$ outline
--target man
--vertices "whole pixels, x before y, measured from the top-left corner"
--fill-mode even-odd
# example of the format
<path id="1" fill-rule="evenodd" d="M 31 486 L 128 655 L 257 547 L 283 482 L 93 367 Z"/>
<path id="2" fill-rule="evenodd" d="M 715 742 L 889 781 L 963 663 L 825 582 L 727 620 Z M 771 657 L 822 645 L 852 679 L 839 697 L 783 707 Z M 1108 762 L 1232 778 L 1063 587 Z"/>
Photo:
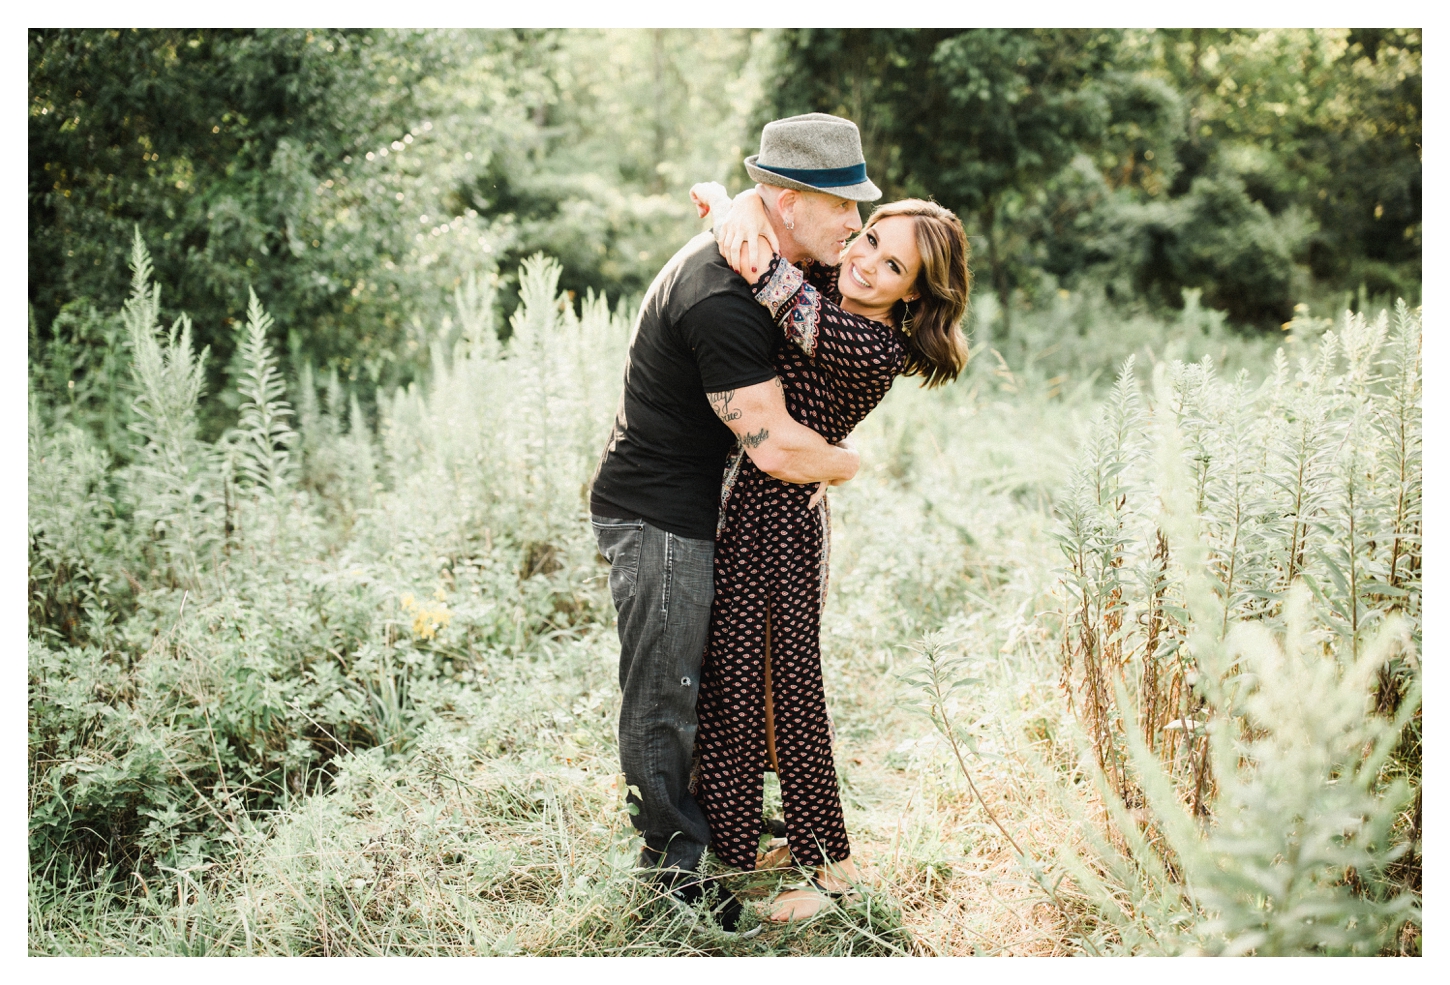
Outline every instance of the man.
<path id="1" fill-rule="evenodd" d="M 697 870 L 709 841 L 708 824 L 688 788 L 697 723 L 695 706 L 713 593 L 713 551 L 724 462 L 737 440 L 760 470 L 787 482 L 840 483 L 855 476 L 860 458 L 849 445 L 833 445 L 789 417 L 773 363 L 781 334 L 748 286 L 723 260 L 711 235 L 692 238 L 660 271 L 643 300 L 629 349 L 622 398 L 613 431 L 592 481 L 591 513 L 599 549 L 611 564 L 610 588 L 618 613 L 622 702 L 619 732 L 622 765 L 638 812 L 632 820 L 645 839 L 641 860 L 677 898 L 691 904 L 704 896 Z M 813 113 L 772 122 L 763 129 L 760 153 L 744 161 L 757 183 L 785 258 L 834 263 L 849 237 L 862 227 L 856 203 L 881 197 L 867 177 L 858 130 L 849 120 Z M 734 931 L 741 906 L 724 890 L 715 911 L 724 929 Z"/>

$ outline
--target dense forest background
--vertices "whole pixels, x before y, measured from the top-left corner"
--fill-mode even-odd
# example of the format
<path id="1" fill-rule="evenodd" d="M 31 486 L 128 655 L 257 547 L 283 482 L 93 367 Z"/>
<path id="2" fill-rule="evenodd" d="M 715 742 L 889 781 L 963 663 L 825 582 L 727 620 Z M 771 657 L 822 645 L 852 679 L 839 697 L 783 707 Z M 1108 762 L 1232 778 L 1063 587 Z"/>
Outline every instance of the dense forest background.
<path id="1" fill-rule="evenodd" d="M 32 955 L 1421 954 L 1422 43 L 1416 30 L 31 31 L 29 35 L 28 946 Z M 830 493 L 830 595 L 820 625 L 837 775 L 862 883 L 815 919 L 740 940 L 642 881 L 617 746 L 617 612 L 587 516 L 588 481 L 611 426 L 637 300 L 663 262 L 700 227 L 686 192 L 699 179 L 741 188 L 764 121 L 807 109 L 843 113 L 859 123 L 871 173 L 890 197 L 926 194 L 959 211 L 973 240 L 972 358 L 954 383 L 930 391 L 901 380 L 856 431 L 861 473 Z M 756 910 L 801 876 L 764 832 L 756 871 L 705 870 Z M 778 781 L 767 775 L 767 812 L 782 812 Z"/>
<path id="2" fill-rule="evenodd" d="M 684 193 L 698 179 L 743 186 L 742 157 L 754 151 L 764 120 L 813 109 L 846 115 L 861 125 L 871 172 L 890 197 L 924 194 L 958 211 L 970 225 L 979 282 L 998 298 L 989 332 L 1010 335 L 1012 314 L 1066 289 L 1099 292 L 1120 308 L 1182 308 L 1187 287 L 1246 330 L 1277 330 L 1300 301 L 1335 308 L 1349 295 L 1419 297 L 1421 236 L 1421 44 L 1417 30 L 803 30 L 795 31 L 114 31 L 38 30 L 30 32 L 29 244 L 32 362 L 60 359 L 51 382 L 86 389 L 87 353 L 101 344 L 100 312 L 115 311 L 128 287 L 125 257 L 135 228 L 151 246 L 168 313 L 189 312 L 199 341 L 214 353 L 210 391 L 222 391 L 249 287 L 269 299 L 291 375 L 305 362 L 375 385 L 408 382 L 423 366 L 422 326 L 436 324 L 469 271 L 501 276 L 506 310 L 514 305 L 517 260 L 541 250 L 560 259 L 567 290 L 635 296 L 695 226 Z"/>

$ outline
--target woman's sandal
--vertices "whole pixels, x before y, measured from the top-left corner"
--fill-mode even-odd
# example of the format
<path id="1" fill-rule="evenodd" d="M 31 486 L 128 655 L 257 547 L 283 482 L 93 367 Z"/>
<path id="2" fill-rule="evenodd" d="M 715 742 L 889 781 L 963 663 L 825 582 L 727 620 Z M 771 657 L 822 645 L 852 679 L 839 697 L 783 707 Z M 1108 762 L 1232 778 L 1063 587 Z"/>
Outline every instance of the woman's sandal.
<path id="1" fill-rule="evenodd" d="M 776 919 L 771 912 L 764 915 L 764 922 L 775 924 L 801 924 L 815 919 L 827 911 L 830 907 L 854 891 L 851 887 L 843 890 L 832 890 L 823 885 L 813 873 L 807 882 L 794 884 L 784 887 L 781 896 L 784 892 L 809 891 L 814 895 L 807 897 L 798 897 L 784 902 L 788 903 L 812 898 L 821 900 L 821 904 L 810 914 L 800 917 L 788 917 L 784 919 Z M 780 903 L 782 898 L 778 894 L 774 902 Z"/>

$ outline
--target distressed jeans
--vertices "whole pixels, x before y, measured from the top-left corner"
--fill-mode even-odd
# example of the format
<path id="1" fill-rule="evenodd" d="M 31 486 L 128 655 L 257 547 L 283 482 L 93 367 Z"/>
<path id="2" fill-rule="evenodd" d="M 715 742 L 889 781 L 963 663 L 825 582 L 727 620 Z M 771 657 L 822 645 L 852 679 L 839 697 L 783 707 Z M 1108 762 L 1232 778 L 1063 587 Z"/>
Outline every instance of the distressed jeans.
<path id="1" fill-rule="evenodd" d="M 619 744 L 622 767 L 628 783 L 640 792 L 628 797 L 639 809 L 631 820 L 646 842 L 640 861 L 643 867 L 696 871 L 709 841 L 709 828 L 702 810 L 688 789 L 697 727 L 696 702 L 713 596 L 713 541 L 680 537 L 639 521 L 594 516 L 591 521 L 601 554 L 610 562 L 610 591 L 618 613 L 618 632 L 621 648 L 619 669 L 622 703 L 619 724 Z"/>

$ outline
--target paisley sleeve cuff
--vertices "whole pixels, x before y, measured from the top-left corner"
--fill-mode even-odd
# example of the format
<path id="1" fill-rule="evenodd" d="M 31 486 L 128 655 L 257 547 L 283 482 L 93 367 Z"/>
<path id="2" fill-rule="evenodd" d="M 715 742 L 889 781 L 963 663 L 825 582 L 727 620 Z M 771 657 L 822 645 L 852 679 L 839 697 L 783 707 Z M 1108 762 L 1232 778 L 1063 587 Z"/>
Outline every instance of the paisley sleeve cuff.
<path id="1" fill-rule="evenodd" d="M 774 256 L 763 278 L 752 287 L 756 300 L 768 309 L 773 320 L 778 320 L 781 311 L 792 299 L 804 284 L 804 276 L 800 270 L 779 256 Z"/>
<path id="2" fill-rule="evenodd" d="M 822 301 L 820 293 L 811 285 L 805 283 L 778 318 L 777 322 L 786 338 L 812 358 L 815 354 Z"/>
<path id="3" fill-rule="evenodd" d="M 808 356 L 814 356 L 822 300 L 819 292 L 806 281 L 805 274 L 796 266 L 776 255 L 765 273 L 752 287 L 756 300 L 766 307 L 788 340 L 795 344 Z"/>

